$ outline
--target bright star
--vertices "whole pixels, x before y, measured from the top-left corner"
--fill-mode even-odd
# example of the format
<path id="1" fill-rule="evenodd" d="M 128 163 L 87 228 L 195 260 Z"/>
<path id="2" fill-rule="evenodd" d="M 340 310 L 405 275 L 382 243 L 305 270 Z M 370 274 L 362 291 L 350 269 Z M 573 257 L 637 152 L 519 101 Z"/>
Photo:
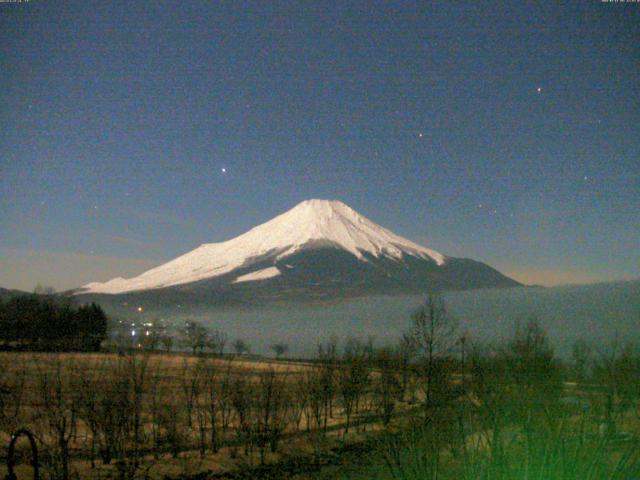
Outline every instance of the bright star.
<path id="1" fill-rule="evenodd" d="M 227 169 L 226 171 L 226 168 L 222 167 L 224 168 L 221 168 L 221 172 L 224 173 L 226 173 Z"/>
<path id="2" fill-rule="evenodd" d="M 537 93 L 541 93 L 542 91 L 542 87 L 537 87 Z"/>

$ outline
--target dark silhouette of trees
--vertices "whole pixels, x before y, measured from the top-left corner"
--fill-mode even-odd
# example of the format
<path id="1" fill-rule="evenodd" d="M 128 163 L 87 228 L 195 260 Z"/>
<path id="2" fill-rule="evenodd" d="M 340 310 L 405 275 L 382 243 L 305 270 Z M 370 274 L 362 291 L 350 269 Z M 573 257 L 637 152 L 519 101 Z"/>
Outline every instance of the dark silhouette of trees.
<path id="1" fill-rule="evenodd" d="M 447 311 L 443 299 L 437 295 L 429 295 L 424 303 L 412 316 L 413 324 L 410 337 L 416 352 L 419 357 L 425 378 L 424 392 L 425 396 L 425 406 L 428 408 L 440 402 L 448 385 L 446 366 L 446 361 L 455 345 L 457 324 Z"/>
<path id="2" fill-rule="evenodd" d="M 345 433 L 349 433 L 350 422 L 353 414 L 358 412 L 362 398 L 370 381 L 369 352 L 366 345 L 354 338 L 348 338 L 345 344 L 342 362 L 338 370 L 338 391 L 341 397 L 343 409 L 346 420 Z"/>
<path id="3" fill-rule="evenodd" d="M 517 418 L 521 420 L 525 429 L 533 427 L 532 420 L 548 417 L 552 414 L 552 406 L 556 404 L 561 392 L 560 369 L 552 348 L 549 344 L 546 334 L 536 319 L 532 319 L 522 328 L 518 328 L 513 338 L 508 344 L 504 354 L 510 380 L 514 386 L 512 399 L 513 411 Z"/>
<path id="4" fill-rule="evenodd" d="M 593 412 L 600 422 L 600 433 L 612 436 L 616 431 L 616 424 L 621 423 L 624 413 L 629 410 L 638 408 L 637 402 L 640 397 L 640 357 L 635 354 L 633 344 L 621 344 L 616 340 L 609 346 L 598 351 L 591 361 L 590 375 L 584 377 L 584 387 L 588 388 L 588 382 L 601 386 L 600 391 L 591 391 L 590 400 L 593 407 Z"/>
<path id="5" fill-rule="evenodd" d="M 278 344 L 271 345 L 270 349 L 276 354 L 276 358 L 280 358 L 280 357 L 288 352 L 289 348 L 287 344 L 281 343 L 276 343 Z"/>
<path id="6" fill-rule="evenodd" d="M 396 405 L 402 399 L 404 392 L 401 381 L 398 378 L 398 371 L 402 372 L 402 357 L 397 352 L 390 348 L 381 348 L 376 354 L 374 361 L 375 366 L 378 371 L 374 381 L 373 389 L 374 405 L 376 412 L 381 419 L 386 427 L 392 419 Z"/>
<path id="7" fill-rule="evenodd" d="M 174 340 L 172 336 L 165 334 L 161 336 L 160 341 L 166 353 L 170 353 L 173 347 Z"/>
<path id="8" fill-rule="evenodd" d="M 216 330 L 209 334 L 207 339 L 206 344 L 207 349 L 212 351 L 216 355 L 223 356 L 225 347 L 228 341 L 228 337 L 226 333 Z"/>
<path id="9" fill-rule="evenodd" d="M 248 354 L 250 350 L 250 349 L 249 345 L 242 339 L 238 339 L 233 342 L 232 346 L 236 354 L 239 355 Z"/>
<path id="10" fill-rule="evenodd" d="M 26 294 L 12 297 L 5 302 L 0 302 L 0 348 L 9 349 L 51 350 L 64 351 L 72 350 L 89 351 L 98 350 L 107 333 L 107 318 L 101 307 L 95 304 L 76 306 L 70 299 L 55 295 Z"/>
<path id="11" fill-rule="evenodd" d="M 202 353 L 207 344 L 209 338 L 209 334 L 206 327 L 195 321 L 188 321 L 183 332 L 182 333 L 185 346 L 191 348 L 194 355 L 199 352 Z"/>

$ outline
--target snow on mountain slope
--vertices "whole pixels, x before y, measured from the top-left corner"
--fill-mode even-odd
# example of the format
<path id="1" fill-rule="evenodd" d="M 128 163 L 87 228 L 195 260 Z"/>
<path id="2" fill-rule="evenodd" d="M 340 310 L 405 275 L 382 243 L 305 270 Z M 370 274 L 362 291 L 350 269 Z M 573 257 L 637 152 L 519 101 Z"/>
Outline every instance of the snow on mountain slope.
<path id="1" fill-rule="evenodd" d="M 189 283 L 226 274 L 240 267 L 250 265 L 258 260 L 273 257 L 274 262 L 307 247 L 320 244 L 327 244 L 348 251 L 362 261 L 367 261 L 364 254 L 400 260 L 405 254 L 433 261 L 439 266 L 445 264 L 446 256 L 428 249 L 397 235 L 362 216 L 341 201 L 306 200 L 288 211 L 234 239 L 219 243 L 204 244 L 194 250 L 131 279 L 116 278 L 104 283 L 94 282 L 83 286 L 80 293 L 121 293 L 139 290 L 154 289 Z M 278 274 L 268 269 L 271 277 Z"/>
<path id="2" fill-rule="evenodd" d="M 249 273 L 244 275 L 240 276 L 233 281 L 233 283 L 240 283 L 244 282 L 261 280 L 274 277 L 280 275 L 280 270 L 276 267 L 268 267 L 268 268 Z"/>

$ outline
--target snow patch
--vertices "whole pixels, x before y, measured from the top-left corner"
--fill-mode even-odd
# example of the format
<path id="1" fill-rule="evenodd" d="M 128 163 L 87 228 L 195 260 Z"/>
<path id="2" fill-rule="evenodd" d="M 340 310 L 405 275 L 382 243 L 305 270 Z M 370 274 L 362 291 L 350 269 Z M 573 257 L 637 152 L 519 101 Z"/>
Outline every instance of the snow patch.
<path id="1" fill-rule="evenodd" d="M 261 280 L 271 278 L 277 276 L 281 273 L 277 267 L 268 267 L 268 268 L 260 270 L 247 274 L 241 276 L 235 279 L 232 283 L 239 283 L 243 282 Z"/>

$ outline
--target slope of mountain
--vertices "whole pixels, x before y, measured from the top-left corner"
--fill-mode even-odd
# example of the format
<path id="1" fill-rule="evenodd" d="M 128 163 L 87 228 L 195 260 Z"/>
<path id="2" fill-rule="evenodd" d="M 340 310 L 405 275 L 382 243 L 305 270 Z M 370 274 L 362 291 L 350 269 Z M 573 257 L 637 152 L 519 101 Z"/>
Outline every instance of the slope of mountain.
<path id="1" fill-rule="evenodd" d="M 179 292 L 243 302 L 246 298 L 283 299 L 290 297 L 307 297 L 354 296 L 371 293 L 420 292 L 428 290 L 441 290 L 515 286 L 520 285 L 486 265 L 472 260 L 448 257 L 403 238 L 376 224 L 339 201 L 307 200 L 287 212 L 233 239 L 219 243 L 205 244 L 169 262 L 129 279 L 117 278 L 104 283 L 90 283 L 78 290 L 77 294 L 122 294 L 136 292 Z"/>

